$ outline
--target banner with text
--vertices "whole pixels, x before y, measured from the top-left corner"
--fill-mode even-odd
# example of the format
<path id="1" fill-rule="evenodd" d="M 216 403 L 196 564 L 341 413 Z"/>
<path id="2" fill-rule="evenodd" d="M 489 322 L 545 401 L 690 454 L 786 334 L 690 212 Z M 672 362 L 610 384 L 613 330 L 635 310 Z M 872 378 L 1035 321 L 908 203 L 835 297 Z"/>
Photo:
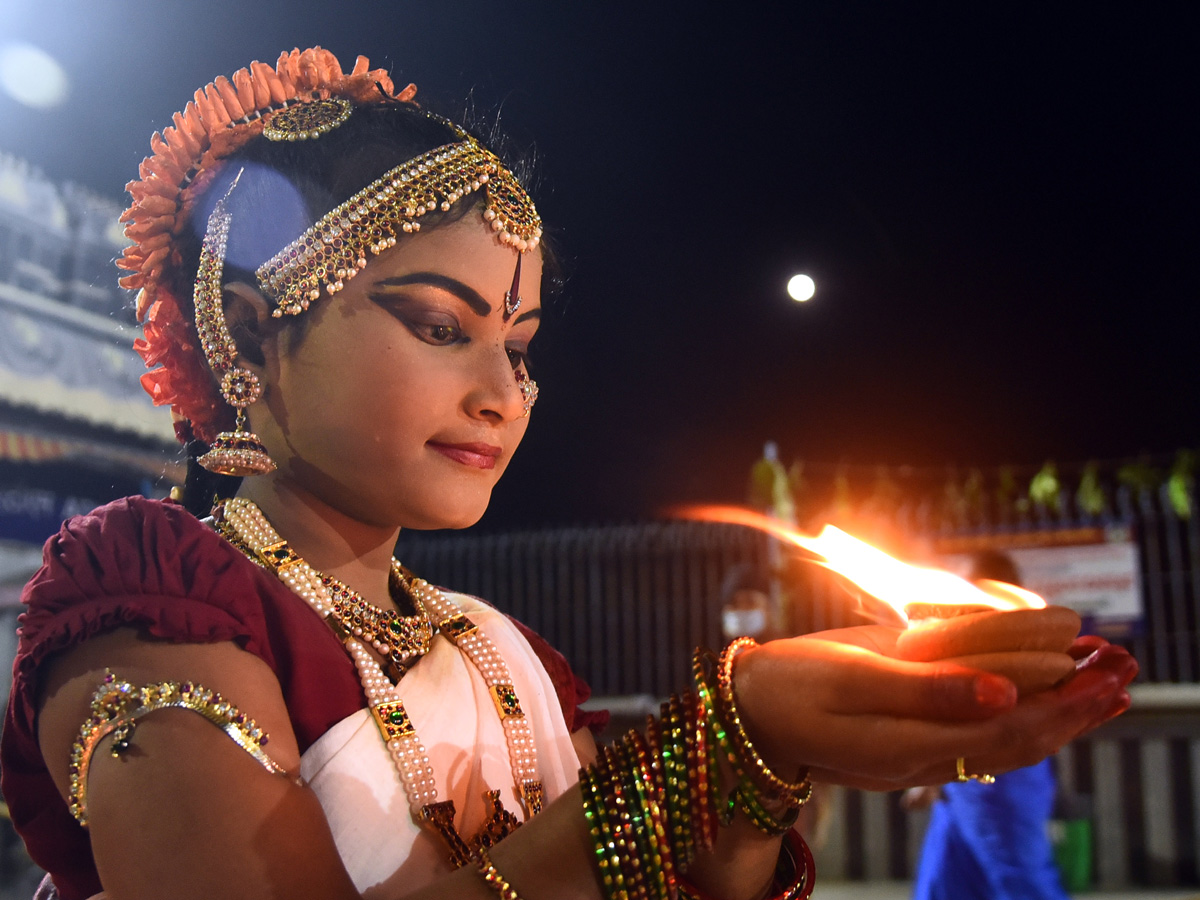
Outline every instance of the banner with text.
<path id="1" fill-rule="evenodd" d="M 1129 527 L 1117 526 L 1036 530 L 1017 533 L 941 537 L 935 543 L 936 550 L 945 556 L 947 567 L 963 574 L 968 568 L 973 554 L 989 550 L 1007 553 L 1018 569 L 1023 586 L 1045 598 L 1048 603 L 1072 608 L 1085 619 L 1085 630 L 1111 636 L 1128 636 L 1140 630 L 1144 613 L 1138 549 Z"/>

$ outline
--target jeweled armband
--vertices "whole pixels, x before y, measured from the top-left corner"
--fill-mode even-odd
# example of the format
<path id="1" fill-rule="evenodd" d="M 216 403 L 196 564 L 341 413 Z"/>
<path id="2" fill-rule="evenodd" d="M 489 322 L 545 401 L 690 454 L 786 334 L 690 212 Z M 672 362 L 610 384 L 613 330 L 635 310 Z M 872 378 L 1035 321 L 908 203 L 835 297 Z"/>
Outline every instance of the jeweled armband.
<path id="1" fill-rule="evenodd" d="M 191 682 L 164 682 L 137 687 L 106 670 L 105 680 L 97 688 L 91 701 L 91 715 L 83 725 L 73 746 L 70 767 L 70 810 L 81 825 L 87 826 L 87 777 L 93 754 L 100 741 L 112 733 L 111 755 L 117 759 L 129 748 L 134 730 L 139 719 L 151 713 L 166 709 L 184 709 L 197 713 L 215 725 L 272 774 L 285 775 L 289 773 L 262 750 L 270 738 L 256 723 L 218 693 Z"/>

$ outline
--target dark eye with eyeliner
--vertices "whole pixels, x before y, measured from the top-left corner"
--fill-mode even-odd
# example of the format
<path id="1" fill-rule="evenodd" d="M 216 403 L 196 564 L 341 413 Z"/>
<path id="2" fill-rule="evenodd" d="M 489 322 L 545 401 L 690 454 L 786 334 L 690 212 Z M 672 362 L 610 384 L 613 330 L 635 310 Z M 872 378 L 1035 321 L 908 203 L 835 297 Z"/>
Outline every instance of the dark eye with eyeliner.
<path id="1" fill-rule="evenodd" d="M 467 340 L 458 326 L 438 323 L 407 323 L 409 327 L 417 336 L 430 343 L 438 345 L 448 345 L 463 342 Z"/>
<path id="2" fill-rule="evenodd" d="M 400 298 L 377 295 L 371 298 L 393 315 L 417 338 L 435 346 L 447 346 L 464 343 L 469 340 L 455 318 L 439 311 L 424 308 L 422 305 L 405 302 Z"/>

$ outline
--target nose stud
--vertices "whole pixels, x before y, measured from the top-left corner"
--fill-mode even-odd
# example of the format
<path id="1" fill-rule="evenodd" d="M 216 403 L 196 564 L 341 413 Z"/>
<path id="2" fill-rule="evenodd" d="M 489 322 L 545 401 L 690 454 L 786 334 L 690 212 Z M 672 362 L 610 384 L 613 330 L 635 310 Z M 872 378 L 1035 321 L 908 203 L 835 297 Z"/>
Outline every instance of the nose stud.
<path id="1" fill-rule="evenodd" d="M 527 418 L 538 397 L 539 390 L 536 382 L 532 379 L 523 371 L 516 371 L 515 376 L 517 383 L 522 395 L 524 414 Z"/>

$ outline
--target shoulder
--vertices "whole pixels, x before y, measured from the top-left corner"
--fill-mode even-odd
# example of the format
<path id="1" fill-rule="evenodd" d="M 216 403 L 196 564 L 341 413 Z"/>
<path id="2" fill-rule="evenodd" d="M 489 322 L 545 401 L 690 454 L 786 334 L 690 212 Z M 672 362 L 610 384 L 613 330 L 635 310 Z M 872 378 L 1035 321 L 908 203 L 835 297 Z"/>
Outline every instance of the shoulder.
<path id="1" fill-rule="evenodd" d="M 43 565 L 26 586 L 22 598 L 28 609 L 23 627 L 37 629 L 39 614 L 60 612 L 78 598 L 195 593 L 194 576 L 209 564 L 230 558 L 220 537 L 176 504 L 137 496 L 121 499 L 64 522 L 60 531 L 46 542 L 43 551 Z"/>
<path id="2" fill-rule="evenodd" d="M 57 591 L 82 590 L 94 593 L 108 593 L 122 588 L 147 593 L 180 585 L 181 581 L 168 575 L 182 567 L 195 567 L 201 560 L 221 555 L 220 548 L 224 542 L 211 530 L 177 504 L 134 496 L 114 501 L 87 514 L 68 519 L 57 534 L 48 540 L 43 551 L 43 566 L 26 589 L 26 600 L 41 600 Z"/>
<path id="3" fill-rule="evenodd" d="M 215 644 L 229 641 L 268 664 L 291 696 L 327 695 L 331 673 L 336 673 L 338 701 L 327 711 L 324 704 L 300 704 L 322 710 L 311 728 L 298 726 L 306 739 L 323 731 L 329 717 L 341 714 L 348 702 L 353 710 L 360 692 L 351 662 L 333 632 L 276 577 L 252 562 L 215 531 L 175 503 L 130 497 L 71 520 L 45 545 L 42 567 L 25 589 L 10 711 L 22 710 L 30 728 L 44 660 L 122 627 L 170 644 Z M 319 664 L 327 667 L 320 676 L 313 670 Z"/>
<path id="4" fill-rule="evenodd" d="M 100 636 L 125 628 L 168 644 L 212 645 L 229 641 L 260 659 L 289 680 L 298 666 L 296 648 L 312 648 L 310 655 L 339 657 L 341 647 L 319 618 L 311 615 L 283 584 L 247 559 L 216 532 L 174 503 L 129 497 L 67 521 L 43 549 L 43 565 L 25 588 L 7 726 L 30 736 L 35 733 L 38 701 L 47 662 Z"/>
<path id="5" fill-rule="evenodd" d="M 216 533 L 174 503 L 129 496 L 67 521 L 43 548 L 43 565 L 24 589 L 18 669 L 36 664 L 44 655 L 90 635 L 124 625 L 140 626 L 166 639 L 208 642 L 248 637 L 244 625 L 255 595 L 256 569 Z"/>

